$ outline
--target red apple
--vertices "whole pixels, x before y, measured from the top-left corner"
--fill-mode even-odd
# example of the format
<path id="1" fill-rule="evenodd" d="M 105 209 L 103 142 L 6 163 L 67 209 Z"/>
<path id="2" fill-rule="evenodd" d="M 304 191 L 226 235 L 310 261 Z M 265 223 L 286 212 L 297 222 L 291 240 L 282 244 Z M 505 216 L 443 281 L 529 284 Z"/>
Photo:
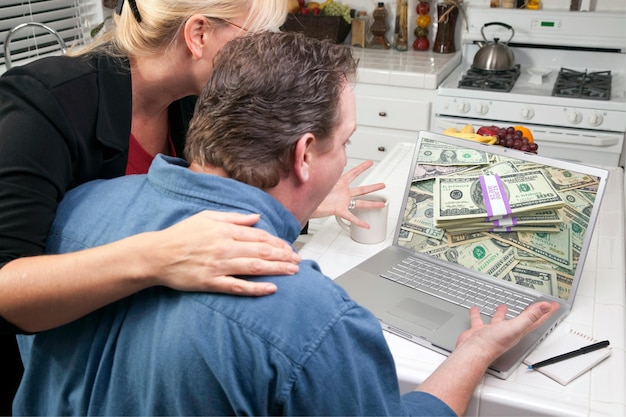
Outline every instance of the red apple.
<path id="1" fill-rule="evenodd" d="M 419 1 L 416 6 L 416 11 L 418 15 L 423 15 L 428 14 L 430 10 L 429 3 L 426 1 Z"/>
<path id="2" fill-rule="evenodd" d="M 484 136 L 498 136 L 499 128 L 498 126 L 493 125 L 491 126 L 482 126 L 475 132 L 478 134 Z"/>

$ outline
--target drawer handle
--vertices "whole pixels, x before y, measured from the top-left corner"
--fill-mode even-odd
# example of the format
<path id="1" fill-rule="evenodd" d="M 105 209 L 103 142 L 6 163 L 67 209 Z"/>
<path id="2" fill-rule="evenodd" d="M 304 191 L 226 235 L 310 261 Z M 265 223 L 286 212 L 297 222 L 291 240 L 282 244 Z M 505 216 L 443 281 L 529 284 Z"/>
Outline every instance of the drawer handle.
<path id="1" fill-rule="evenodd" d="M 385 152 L 386 150 L 387 149 L 383 146 L 380 146 L 376 149 L 381 152 Z"/>
<path id="2" fill-rule="evenodd" d="M 381 111 L 378 113 L 380 117 L 386 117 L 387 115 L 388 114 L 384 111 Z"/>

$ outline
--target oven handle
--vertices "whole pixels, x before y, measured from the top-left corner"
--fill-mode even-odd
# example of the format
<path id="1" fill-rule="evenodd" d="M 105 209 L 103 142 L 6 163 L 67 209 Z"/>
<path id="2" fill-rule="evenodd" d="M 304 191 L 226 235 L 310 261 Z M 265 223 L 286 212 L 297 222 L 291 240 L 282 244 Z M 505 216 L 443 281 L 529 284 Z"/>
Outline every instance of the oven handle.
<path id="1" fill-rule="evenodd" d="M 598 136 L 594 136 L 582 135 L 577 137 L 583 137 L 585 141 L 584 145 L 587 145 L 597 147 L 607 147 L 617 145 L 620 141 L 618 137 L 599 134 Z M 532 131 L 534 136 L 541 137 L 547 137 L 551 142 L 566 143 L 564 144 L 572 143 L 572 139 L 569 135 L 541 129 L 535 127 Z"/>

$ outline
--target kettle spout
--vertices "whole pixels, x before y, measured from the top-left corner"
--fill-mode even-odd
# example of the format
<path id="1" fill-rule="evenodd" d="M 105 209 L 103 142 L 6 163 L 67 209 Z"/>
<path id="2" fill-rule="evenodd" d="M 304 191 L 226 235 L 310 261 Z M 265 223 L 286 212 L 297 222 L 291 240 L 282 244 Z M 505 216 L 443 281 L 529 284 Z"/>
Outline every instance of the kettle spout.
<path id="1" fill-rule="evenodd" d="M 475 41 L 476 45 L 480 48 L 484 47 L 486 44 L 486 42 L 482 41 Z"/>

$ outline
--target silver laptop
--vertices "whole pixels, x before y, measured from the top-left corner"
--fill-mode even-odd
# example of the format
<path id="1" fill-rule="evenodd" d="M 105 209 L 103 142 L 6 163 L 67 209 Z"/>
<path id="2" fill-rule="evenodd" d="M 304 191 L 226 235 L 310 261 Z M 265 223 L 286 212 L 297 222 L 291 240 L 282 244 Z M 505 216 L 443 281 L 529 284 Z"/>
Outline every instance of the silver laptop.
<path id="1" fill-rule="evenodd" d="M 504 380 L 516 369 L 528 353 L 544 339 L 571 310 L 582 275 L 584 263 L 608 177 L 608 170 L 543 157 L 527 152 L 423 131 L 419 133 L 392 245 L 335 279 L 357 302 L 374 312 L 385 330 L 444 354 L 451 352 L 460 333 L 469 327 L 469 307 L 479 305 L 484 321 L 489 320 L 498 304 L 507 303 L 510 318 L 516 316 L 530 303 L 541 300 L 558 301 L 562 307 L 548 322 L 521 340 L 517 346 L 492 363 L 488 372 Z"/>

